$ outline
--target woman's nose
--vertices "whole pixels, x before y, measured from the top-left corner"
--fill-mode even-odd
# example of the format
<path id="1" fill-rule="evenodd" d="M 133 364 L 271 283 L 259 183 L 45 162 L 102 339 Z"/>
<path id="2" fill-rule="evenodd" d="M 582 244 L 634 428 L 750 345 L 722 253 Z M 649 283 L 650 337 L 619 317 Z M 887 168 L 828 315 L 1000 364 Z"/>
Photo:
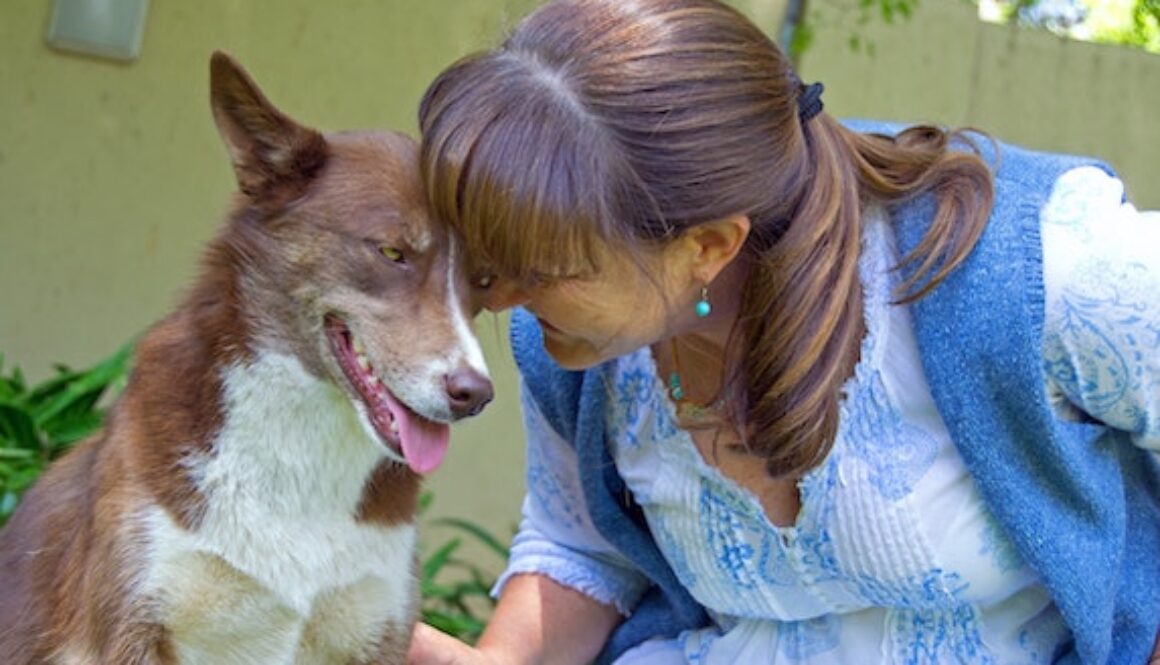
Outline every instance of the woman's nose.
<path id="1" fill-rule="evenodd" d="M 521 287 L 516 280 L 496 278 L 484 296 L 483 304 L 488 311 L 496 312 L 526 304 L 530 299 L 527 290 Z"/>

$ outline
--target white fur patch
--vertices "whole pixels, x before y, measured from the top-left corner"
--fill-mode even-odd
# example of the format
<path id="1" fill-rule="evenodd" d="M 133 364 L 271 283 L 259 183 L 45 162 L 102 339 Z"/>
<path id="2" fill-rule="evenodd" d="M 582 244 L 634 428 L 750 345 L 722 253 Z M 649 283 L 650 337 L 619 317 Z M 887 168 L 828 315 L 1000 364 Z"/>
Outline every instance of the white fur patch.
<path id="1" fill-rule="evenodd" d="M 456 244 L 453 238 L 449 250 L 446 309 L 454 334 L 454 342 L 440 353 L 432 355 L 423 362 L 412 367 L 400 364 L 389 364 L 377 370 L 387 387 L 410 408 L 425 417 L 436 421 L 447 422 L 453 420 L 445 387 L 445 377 L 456 370 L 466 367 L 473 369 L 484 377 L 490 377 L 481 346 L 469 322 L 463 315 L 463 307 L 455 278 Z M 369 418 L 365 425 L 371 429 Z"/>
<path id="2" fill-rule="evenodd" d="M 186 532 L 158 507 L 141 516 L 152 536 L 144 591 L 159 598 L 160 610 L 174 638 L 181 662 L 225 664 L 313 662 L 301 652 L 304 632 L 317 633 L 325 612 L 339 613 L 348 630 L 325 631 L 346 645 L 322 645 L 349 654 L 364 653 L 379 637 L 382 624 L 406 620 L 415 585 L 411 570 L 416 534 L 412 524 L 387 527 L 355 521 L 366 480 L 385 454 L 380 444 L 365 432 L 348 397 L 336 387 L 313 377 L 292 356 L 262 352 L 251 366 L 231 368 L 224 376 L 226 417 L 212 455 L 186 461 L 206 500 L 207 510 L 198 532 Z"/>
<path id="3" fill-rule="evenodd" d="M 451 314 L 457 337 L 460 341 L 460 346 L 464 354 L 464 360 L 467 365 L 485 377 L 489 375 L 481 347 L 469 323 L 464 316 L 458 288 L 458 283 L 455 279 L 456 254 L 458 249 L 457 240 L 452 236 L 449 246 L 448 291 L 448 308 Z"/>

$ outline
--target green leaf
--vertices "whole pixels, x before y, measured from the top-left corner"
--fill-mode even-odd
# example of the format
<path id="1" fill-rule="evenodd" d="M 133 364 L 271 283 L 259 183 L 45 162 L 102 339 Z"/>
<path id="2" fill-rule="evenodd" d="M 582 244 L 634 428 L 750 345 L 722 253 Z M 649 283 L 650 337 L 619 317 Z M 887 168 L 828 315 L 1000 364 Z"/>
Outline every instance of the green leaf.
<path id="1" fill-rule="evenodd" d="M 490 596 L 490 589 L 493 585 L 482 580 L 476 567 L 461 561 L 453 560 L 449 565 L 453 564 L 457 568 L 467 570 L 472 577 L 472 579 L 458 581 L 451 586 L 454 590 L 456 594 L 463 596 Z"/>
<path id="2" fill-rule="evenodd" d="M 21 381 L 15 376 L 10 378 L 0 375 L 0 400 L 8 401 L 15 400 L 18 396 L 23 395 L 26 391 L 25 387 Z"/>
<path id="3" fill-rule="evenodd" d="M 57 374 L 39 384 L 30 387 L 25 398 L 26 402 L 33 404 L 41 404 L 66 390 L 69 384 L 80 376 L 80 372 L 57 366 Z"/>
<path id="4" fill-rule="evenodd" d="M 99 406 L 100 399 L 108 392 L 119 389 L 127 375 L 134 342 L 130 342 L 88 369 L 77 371 L 58 365 L 54 376 L 35 385 L 29 385 L 19 367 L 13 367 L 7 376 L 0 376 L 0 526 L 6 521 L 19 502 L 21 494 L 37 480 L 50 461 L 102 425 L 105 413 Z M 5 356 L 0 355 L 0 370 L 4 367 Z"/>
<path id="5" fill-rule="evenodd" d="M 494 536 L 478 525 L 465 519 L 450 517 L 436 519 L 431 521 L 431 525 L 438 525 L 458 529 L 471 535 L 505 560 L 509 558 L 510 554 L 509 549 Z"/>
<path id="6" fill-rule="evenodd" d="M 46 431 L 54 456 L 70 447 L 74 443 L 87 437 L 99 430 L 103 423 L 103 418 L 102 414 L 89 411 L 78 414 L 54 423 L 51 428 Z"/>
<path id="7" fill-rule="evenodd" d="M 0 459 L 30 459 L 35 458 L 36 453 L 31 450 L 19 448 L 4 447 L 0 447 Z"/>
<path id="8" fill-rule="evenodd" d="M 814 40 L 815 32 L 813 24 L 802 21 L 794 31 L 789 48 L 790 53 L 795 57 L 800 55 L 810 48 Z"/>
<path id="9" fill-rule="evenodd" d="M 16 405 L 4 403 L 0 403 L 0 435 L 14 447 L 30 450 L 40 450 L 42 446 L 40 437 L 37 432 L 32 414 Z"/>
<path id="10" fill-rule="evenodd" d="M 4 483 L 5 489 L 13 491 L 20 494 L 34 483 L 39 477 L 44 469 L 43 465 L 36 464 L 14 469 L 13 472 L 4 477 Z"/>
<path id="11" fill-rule="evenodd" d="M 80 400 L 90 399 L 94 393 L 97 397 L 118 377 L 125 373 L 133 347 L 131 343 L 124 346 L 111 356 L 85 372 L 67 372 L 51 383 L 55 384 L 64 376 L 69 377 L 59 394 L 48 402 L 36 415 L 36 425 L 41 426 Z M 95 403 L 95 398 L 89 404 Z"/>
<path id="12" fill-rule="evenodd" d="M 421 571 L 423 580 L 433 579 L 438 572 L 443 568 L 454 552 L 461 544 L 460 540 L 456 538 L 446 543 L 423 562 Z"/>
<path id="13" fill-rule="evenodd" d="M 441 585 L 433 582 L 424 581 L 421 586 L 423 597 L 430 600 L 440 600 L 444 601 L 454 598 L 458 592 L 454 586 Z"/>
<path id="14" fill-rule="evenodd" d="M 422 615 L 423 622 L 441 631 L 458 638 L 471 637 L 477 637 L 482 631 L 485 624 L 474 617 L 464 614 L 455 614 L 433 610 L 423 610 Z"/>
<path id="15" fill-rule="evenodd" d="M 425 491 L 420 494 L 418 505 L 418 511 L 419 515 L 425 514 L 432 504 L 434 500 L 433 492 L 429 491 Z"/>

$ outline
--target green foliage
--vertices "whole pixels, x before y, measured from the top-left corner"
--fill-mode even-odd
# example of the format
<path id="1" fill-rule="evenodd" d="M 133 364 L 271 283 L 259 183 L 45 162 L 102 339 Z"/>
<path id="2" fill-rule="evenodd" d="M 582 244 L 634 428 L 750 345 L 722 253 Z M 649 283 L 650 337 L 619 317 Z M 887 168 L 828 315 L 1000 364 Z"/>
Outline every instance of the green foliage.
<path id="1" fill-rule="evenodd" d="M 886 23 L 893 23 L 896 18 L 909 19 L 918 3 L 918 0 L 859 0 L 859 6 L 863 16 L 863 20 L 869 20 L 869 16 L 878 13 Z"/>
<path id="2" fill-rule="evenodd" d="M 1105 8 L 1100 15 L 1094 16 L 1090 30 L 1090 36 L 1093 41 L 1104 43 L 1112 43 L 1137 47 L 1156 53 L 1160 53 L 1160 0 L 1134 0 L 1129 11 L 1123 12 L 1118 16 Z"/>
<path id="3" fill-rule="evenodd" d="M 910 18 L 921 0 L 797 0 L 786 16 L 787 25 L 783 26 L 782 39 L 788 42 L 788 52 L 794 61 L 812 45 L 818 24 L 831 24 L 839 26 L 847 31 L 847 44 L 853 50 L 874 53 L 875 43 L 864 36 L 864 29 L 877 19 L 889 24 Z"/>
<path id="4" fill-rule="evenodd" d="M 472 644 L 477 641 L 495 605 L 489 593 L 496 581 L 496 575 L 487 572 L 487 568 L 476 561 L 457 556 L 465 541 L 460 536 L 454 536 L 424 556 L 421 562 L 422 621 L 446 633 Z M 469 538 L 496 556 L 497 565 L 506 562 L 510 551 L 499 539 L 475 523 L 458 518 L 448 517 L 424 521 L 424 529 L 447 528 Z M 421 499 L 421 512 L 425 512 L 432 501 L 431 493 L 425 493 Z"/>
<path id="5" fill-rule="evenodd" d="M 1082 0 L 1088 17 L 1079 24 L 1058 21 L 1052 12 L 1039 14 L 1044 0 L 973 0 L 975 4 L 992 6 L 1000 13 L 996 18 L 1002 22 L 1020 22 L 1041 26 L 1067 36 L 1102 43 L 1125 45 L 1160 53 L 1160 0 Z M 847 44 L 851 50 L 874 54 L 876 44 L 865 36 L 867 26 L 876 21 L 893 24 L 911 17 L 921 0 L 791 0 L 781 32 L 781 39 L 795 63 L 812 44 L 819 25 L 841 28 L 847 32 Z"/>
<path id="6" fill-rule="evenodd" d="M 1122 45 L 1140 48 L 1160 54 L 1160 0 L 1078 0 L 1075 4 L 1078 15 L 1061 16 L 1061 11 L 1043 11 L 1046 7 L 1043 0 L 978 0 L 981 7 L 989 7 L 999 13 L 994 18 L 1001 22 L 1016 23 L 1044 28 L 1063 36 L 1091 42 Z"/>
<path id="7" fill-rule="evenodd" d="M 31 386 L 17 366 L 5 372 L 3 355 L 0 355 L 0 527 L 4 524 L 15 509 L 24 491 L 31 486 L 45 468 L 77 442 L 101 428 L 105 413 L 101 398 L 120 391 L 127 375 L 132 345 L 127 344 L 117 352 L 87 369 L 78 371 L 59 364 L 55 369 L 56 376 Z"/>

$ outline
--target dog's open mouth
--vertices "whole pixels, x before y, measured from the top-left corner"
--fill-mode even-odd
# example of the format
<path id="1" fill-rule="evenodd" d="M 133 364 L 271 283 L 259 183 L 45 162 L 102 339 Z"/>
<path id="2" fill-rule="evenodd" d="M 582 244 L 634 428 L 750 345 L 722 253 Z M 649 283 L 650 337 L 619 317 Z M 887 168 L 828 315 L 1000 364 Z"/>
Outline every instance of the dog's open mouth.
<path id="1" fill-rule="evenodd" d="M 403 459 L 412 470 L 420 474 L 426 474 L 437 468 L 445 457 L 449 441 L 449 428 L 447 424 L 435 422 L 421 416 L 402 403 L 382 382 L 345 323 L 338 316 L 328 315 L 324 322 L 325 331 L 339 365 L 366 407 L 369 420 L 383 442 Z"/>

